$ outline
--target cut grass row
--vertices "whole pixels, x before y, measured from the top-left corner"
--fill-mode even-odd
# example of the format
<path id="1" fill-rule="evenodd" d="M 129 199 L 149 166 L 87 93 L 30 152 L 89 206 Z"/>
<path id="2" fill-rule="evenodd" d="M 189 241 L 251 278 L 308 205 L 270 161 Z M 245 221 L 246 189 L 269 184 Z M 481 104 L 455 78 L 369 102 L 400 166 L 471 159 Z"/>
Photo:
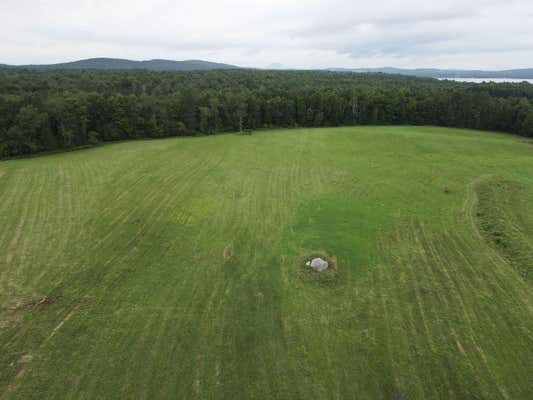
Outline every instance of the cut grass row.
<path id="1" fill-rule="evenodd" d="M 475 183 L 480 176 L 492 175 L 521 188 L 511 200 L 506 200 L 507 189 L 490 194 L 489 204 L 498 204 L 514 227 L 520 220 L 523 244 L 531 245 L 533 182 L 533 149 L 514 137 L 489 133 L 426 127 L 365 127 L 261 132 L 250 136 L 228 135 L 115 144 L 91 150 L 0 163 L 0 384 L 0 398 L 316 398 L 525 399 L 532 396 L 531 285 L 515 270 L 509 257 L 480 233 L 477 212 L 487 204 Z M 337 258 L 340 283 L 335 285 L 312 285 L 298 275 L 302 256 L 319 250 Z M 10 308 L 46 296 L 54 300 L 47 305 L 14 310 Z"/>

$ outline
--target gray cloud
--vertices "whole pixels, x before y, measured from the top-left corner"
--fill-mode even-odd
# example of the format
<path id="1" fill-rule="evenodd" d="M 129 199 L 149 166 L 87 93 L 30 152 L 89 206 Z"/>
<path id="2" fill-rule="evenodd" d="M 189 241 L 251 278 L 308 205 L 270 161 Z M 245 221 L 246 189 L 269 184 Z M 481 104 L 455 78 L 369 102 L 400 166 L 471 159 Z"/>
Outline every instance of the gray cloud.
<path id="1" fill-rule="evenodd" d="M 2 47 L 0 62 L 16 64 L 57 62 L 82 58 L 105 56 L 138 59 L 161 58 L 178 59 L 201 58 L 247 66 L 265 66 L 278 62 L 294 68 L 398 66 L 403 67 L 483 68 L 488 69 L 533 67 L 533 0 L 471 0 L 467 2 L 456 0 L 386 0 L 371 3 L 366 0 L 303 0 L 299 2 L 280 0 L 205 0 L 187 1 L 153 0 L 149 2 L 139 0 L 2 0 L 0 4 Z"/>

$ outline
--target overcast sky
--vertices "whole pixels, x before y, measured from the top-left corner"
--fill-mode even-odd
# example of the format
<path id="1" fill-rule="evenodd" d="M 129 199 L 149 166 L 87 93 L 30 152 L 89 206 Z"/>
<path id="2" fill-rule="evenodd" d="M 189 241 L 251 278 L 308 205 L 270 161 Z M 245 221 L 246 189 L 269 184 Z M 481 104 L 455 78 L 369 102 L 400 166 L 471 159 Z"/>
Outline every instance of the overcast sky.
<path id="1" fill-rule="evenodd" d="M 16 64 L 60 62 L 93 57 L 113 57 L 139 60 L 156 58 L 175 59 L 202 59 L 252 67 L 266 67 L 276 62 L 293 68 L 355 67 L 380 67 L 385 66 L 495 69 L 533 67 L 533 0 L 298 0 L 186 0 L 0 0 L 0 63 Z"/>

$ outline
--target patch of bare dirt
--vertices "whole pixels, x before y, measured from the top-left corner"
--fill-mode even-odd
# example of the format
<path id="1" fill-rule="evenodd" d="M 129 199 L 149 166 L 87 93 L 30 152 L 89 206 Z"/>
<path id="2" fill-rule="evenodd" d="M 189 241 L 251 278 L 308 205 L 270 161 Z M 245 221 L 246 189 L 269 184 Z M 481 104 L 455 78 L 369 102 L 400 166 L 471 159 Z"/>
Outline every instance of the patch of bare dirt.
<path id="1" fill-rule="evenodd" d="M 223 258 L 226 263 L 228 261 L 233 257 L 234 253 L 233 245 L 230 242 L 224 249 L 223 254 Z"/>
<path id="2" fill-rule="evenodd" d="M 20 364 L 26 364 L 30 363 L 33 359 L 33 356 L 30 354 L 24 354 L 26 355 L 22 355 L 17 362 Z"/>
<path id="3" fill-rule="evenodd" d="M 24 302 L 20 302 L 8 308 L 9 310 L 14 312 L 24 310 L 42 309 L 56 302 L 61 296 L 41 296 L 39 297 L 35 297 L 28 301 Z"/>

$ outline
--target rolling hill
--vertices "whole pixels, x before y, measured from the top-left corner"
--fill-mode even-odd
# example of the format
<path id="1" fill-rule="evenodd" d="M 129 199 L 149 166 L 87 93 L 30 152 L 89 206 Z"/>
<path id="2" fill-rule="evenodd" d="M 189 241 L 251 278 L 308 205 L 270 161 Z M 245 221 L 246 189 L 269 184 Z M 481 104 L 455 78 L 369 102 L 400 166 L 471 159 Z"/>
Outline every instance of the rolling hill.
<path id="1" fill-rule="evenodd" d="M 156 59 L 144 61 L 136 61 L 124 59 L 108 58 L 93 58 L 77 61 L 54 64 L 30 65 L 8 66 L 4 65 L 4 67 L 19 68 L 37 70 L 63 70 L 76 69 L 119 70 L 141 70 L 164 71 L 181 71 L 204 70 L 227 69 L 234 69 L 239 67 L 227 64 L 211 62 L 200 60 L 191 60 L 177 61 Z"/>
<path id="2" fill-rule="evenodd" d="M 178 61 L 159 59 L 141 61 L 113 58 L 91 58 L 77 61 L 53 64 L 42 64 L 16 65 L 0 64 L 0 68 L 17 68 L 35 70 L 80 70 L 84 69 L 101 70 L 140 70 L 163 71 L 183 71 L 229 69 L 238 69 L 242 67 L 223 63 L 218 63 L 200 60 L 190 60 Z M 496 71 L 445 69 L 407 69 L 388 67 L 382 68 L 328 68 L 327 71 L 341 72 L 376 73 L 397 74 L 421 77 L 442 78 L 501 78 L 524 79 L 533 79 L 533 68 Z M 274 63 L 265 69 L 278 70 L 294 70 L 278 63 Z"/>

